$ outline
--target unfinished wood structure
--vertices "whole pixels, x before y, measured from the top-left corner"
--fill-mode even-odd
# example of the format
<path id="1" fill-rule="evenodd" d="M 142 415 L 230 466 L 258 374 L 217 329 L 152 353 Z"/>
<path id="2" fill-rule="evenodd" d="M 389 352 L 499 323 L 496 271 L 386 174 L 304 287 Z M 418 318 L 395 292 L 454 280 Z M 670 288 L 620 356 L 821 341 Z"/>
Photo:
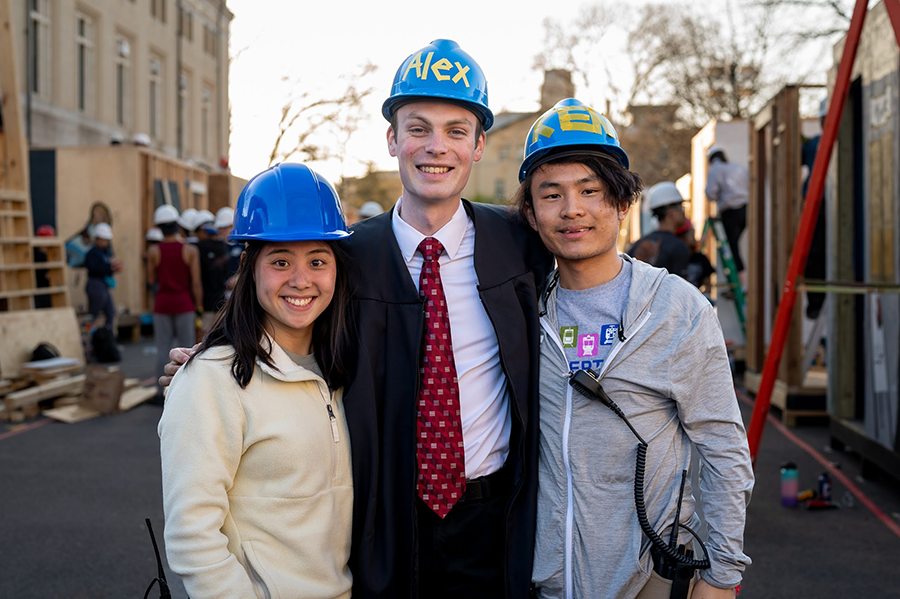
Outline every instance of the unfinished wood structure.
<path id="1" fill-rule="evenodd" d="M 787 86 L 780 91 L 753 120 L 751 135 L 751 192 L 747 215 L 749 256 L 745 267 L 748 273 L 746 362 L 748 373 L 746 380 L 748 390 L 755 393 L 761 372 L 790 259 L 803 205 L 801 160 L 802 128 L 799 106 L 799 87 Z M 780 392 L 772 395 L 772 405 L 780 408 L 785 423 L 792 424 L 797 416 L 826 416 L 826 374 L 820 370 L 810 375 L 804 360 L 805 349 L 804 326 L 804 301 L 797 301 L 795 308 L 776 384 Z"/>
<path id="2" fill-rule="evenodd" d="M 830 294 L 828 359 L 834 373 L 829 379 L 830 432 L 834 446 L 849 445 L 863 457 L 863 475 L 874 474 L 873 465 L 900 481 L 900 235 L 900 118 L 900 48 L 884 1 L 870 8 L 864 23 L 829 175 L 833 193 L 825 196 L 828 221 L 828 279 L 838 291 Z M 846 38 L 835 45 L 834 56 L 840 57 Z M 828 76 L 832 82 L 836 77 L 836 68 Z"/>
<path id="3" fill-rule="evenodd" d="M 9 0 L 0 0 L 0 121 L 2 125 L 0 129 L 0 311 L 26 310 L 38 307 L 60 307 L 68 304 L 62 244 L 57 237 L 35 238 L 32 225 L 26 140 L 22 128 L 22 114 L 19 98 L 14 47 L 12 36 L 11 12 Z"/>
<path id="4" fill-rule="evenodd" d="M 244 181 L 228 173 L 212 174 L 203 169 L 146 147 L 121 145 L 117 146 L 65 147 L 32 150 L 30 154 L 33 169 L 42 173 L 40 184 L 33 189 L 33 202 L 36 213 L 57 224 L 60 237 L 67 240 L 85 230 L 92 218 L 92 207 L 99 202 L 106 208 L 113 231 L 112 247 L 115 257 L 123 262 L 123 269 L 115 275 L 116 287 L 110 291 L 120 316 L 145 314 L 153 310 L 151 300 L 146 287 L 145 234 L 153 225 L 153 212 L 162 204 L 171 204 L 181 211 L 189 208 L 215 210 L 227 205 L 234 206 Z M 70 268 L 67 283 L 71 304 L 81 314 L 88 304 L 85 293 L 86 275 L 84 268 Z"/>

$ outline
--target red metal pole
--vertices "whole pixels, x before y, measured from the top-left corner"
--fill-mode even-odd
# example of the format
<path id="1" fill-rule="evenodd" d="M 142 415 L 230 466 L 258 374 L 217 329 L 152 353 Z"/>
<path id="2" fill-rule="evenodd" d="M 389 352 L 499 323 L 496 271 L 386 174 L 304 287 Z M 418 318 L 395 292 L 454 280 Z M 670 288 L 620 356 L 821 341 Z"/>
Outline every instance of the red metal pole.
<path id="1" fill-rule="evenodd" d="M 883 0 L 892 25 L 898 45 L 900 47 L 900 0 Z"/>
<path id="2" fill-rule="evenodd" d="M 798 232 L 796 236 L 768 351 L 762 373 L 761 380 L 748 430 L 748 439 L 752 462 L 755 461 L 770 405 L 771 395 L 778 372 L 796 300 L 796 280 L 805 267 L 824 188 L 825 179 L 850 83 L 850 77 L 855 59 L 867 10 L 867 0 L 857 0 L 843 52 L 832 97 L 811 175 Z M 896 2 L 899 0 L 886 0 L 886 2 Z"/>

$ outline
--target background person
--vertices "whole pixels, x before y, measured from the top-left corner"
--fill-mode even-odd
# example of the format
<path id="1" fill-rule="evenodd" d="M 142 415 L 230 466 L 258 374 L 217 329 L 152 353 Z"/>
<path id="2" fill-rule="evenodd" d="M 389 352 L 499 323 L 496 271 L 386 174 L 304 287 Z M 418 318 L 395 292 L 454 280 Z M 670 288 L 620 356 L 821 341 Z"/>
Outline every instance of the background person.
<path id="1" fill-rule="evenodd" d="M 196 238 L 194 237 L 195 217 L 199 211 L 194 208 L 186 208 L 179 216 L 177 222 L 179 228 L 181 232 L 181 236 L 189 243 L 196 243 Z"/>
<path id="2" fill-rule="evenodd" d="M 684 243 L 674 233 L 687 222 L 683 206 L 683 198 L 673 182 L 661 182 L 651 187 L 645 194 L 651 211 L 659 223 L 658 229 L 637 240 L 628 251 L 629 255 L 640 258 L 650 264 L 682 277 L 686 276 L 690 258 L 690 252 Z M 649 253 L 646 248 L 654 248 Z"/>
<path id="3" fill-rule="evenodd" d="M 104 327 L 112 330 L 116 313 L 115 307 L 109 290 L 114 284 L 113 274 L 122 269 L 122 263 L 110 255 L 110 243 L 113 237 L 112 228 L 106 223 L 98 223 L 92 227 L 93 245 L 85 256 L 84 264 L 88 277 L 85 290 L 88 298 L 88 310 L 92 318 L 92 327 L 96 327 L 96 319 L 102 312 L 105 316 Z"/>
<path id="4" fill-rule="evenodd" d="M 201 277 L 203 292 L 203 301 L 200 319 L 200 329 L 203 334 L 211 329 L 217 313 L 224 304 L 225 300 L 226 284 L 228 277 L 229 245 L 219 237 L 214 218 L 211 213 L 202 211 L 199 213 L 205 222 L 199 223 L 195 230 L 198 240 L 196 244 L 199 252 Z"/>
<path id="5" fill-rule="evenodd" d="M 346 373 L 344 359 L 349 343 L 348 324 L 349 285 L 344 258 L 335 241 L 348 236 L 335 191 L 318 175 L 303 165 L 283 164 L 263 172 L 246 185 L 238 205 L 260 200 L 282 218 L 260 223 L 252 211 L 238 220 L 233 236 L 248 243 L 235 291 L 198 352 L 173 380 L 158 428 L 162 463 L 166 550 L 170 567 L 181 577 L 192 599 L 267 597 L 330 599 L 350 597 L 351 579 L 348 565 L 353 494 L 351 480 L 349 439 L 340 395 Z"/>
<path id="6" fill-rule="evenodd" d="M 384 211 L 381 205 L 374 201 L 366 201 L 361 207 L 358 213 L 359 220 L 364 220 L 376 216 Z"/>
<path id="7" fill-rule="evenodd" d="M 735 262 L 741 284 L 746 289 L 747 282 L 740 250 L 739 240 L 746 225 L 746 208 L 749 197 L 749 172 L 744 166 L 729 162 L 723 148 L 715 145 L 706 150 L 710 166 L 707 175 L 706 196 L 717 204 L 718 216 L 722 222 Z"/>
<path id="8" fill-rule="evenodd" d="M 186 243 L 179 237 L 178 226 L 179 214 L 172 205 L 162 205 L 154 212 L 154 225 L 160 228 L 164 236 L 162 241 L 148 249 L 148 283 L 151 287 L 156 286 L 153 311 L 153 323 L 155 343 L 157 352 L 157 371 L 162 374 L 169 350 L 175 341 L 178 345 L 191 345 L 195 340 L 195 311 L 203 300 L 198 247 Z M 163 400 L 161 388 L 157 401 Z"/>

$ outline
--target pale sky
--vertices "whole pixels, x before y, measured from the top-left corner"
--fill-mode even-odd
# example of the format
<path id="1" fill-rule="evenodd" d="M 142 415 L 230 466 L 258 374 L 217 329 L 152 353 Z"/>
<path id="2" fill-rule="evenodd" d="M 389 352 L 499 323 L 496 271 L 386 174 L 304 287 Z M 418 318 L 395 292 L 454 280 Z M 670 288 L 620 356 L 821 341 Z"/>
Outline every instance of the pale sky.
<path id="1" fill-rule="evenodd" d="M 233 63 L 230 75 L 230 98 L 232 110 L 231 166 L 234 173 L 245 178 L 265 169 L 277 133 L 281 109 L 293 88 L 308 87 L 311 94 L 342 91 L 343 87 L 337 79 L 369 61 L 380 67 L 371 78 L 376 91 L 367 100 L 367 114 L 347 151 L 351 155 L 378 162 L 381 168 L 396 168 L 395 160 L 388 155 L 385 137 L 387 123 L 380 115 L 381 104 L 388 95 L 394 72 L 407 56 L 438 37 L 453 39 L 480 64 L 489 81 L 489 104 L 495 113 L 505 110 L 532 111 L 538 108 L 542 74 L 532 69 L 534 55 L 543 47 L 543 19 L 549 15 L 568 22 L 585 2 L 581 0 L 525 1 L 458 0 L 442 3 L 417 1 L 277 0 L 227 0 L 234 17 L 231 32 L 232 53 L 244 49 Z M 341 176 L 341 165 L 335 161 L 313 165 L 335 183 Z M 364 167 L 349 157 L 342 168 L 347 176 L 359 175 Z M 579 93 L 580 99 L 606 103 L 604 98 L 593 99 Z M 284 77 L 300 83 L 282 81 Z"/>
<path id="2" fill-rule="evenodd" d="M 535 56 L 544 46 L 543 20 L 549 16 L 567 24 L 581 12 L 581 7 L 598 3 L 582 0 L 456 0 L 442 3 L 401 0 L 227 0 L 234 17 L 231 32 L 231 54 L 239 53 L 231 66 L 230 91 L 232 122 L 230 162 L 234 173 L 247 179 L 265 168 L 277 134 L 281 108 L 293 92 L 307 91 L 312 97 L 321 98 L 340 93 L 346 86 L 339 78 L 355 72 L 368 61 L 380 67 L 369 79 L 376 91 L 366 100 L 365 113 L 347 150 L 343 166 L 335 160 L 310 164 L 334 183 L 343 175 L 354 176 L 365 171 L 361 161 L 374 160 L 383 169 L 396 169 L 396 161 L 388 155 L 385 139 L 387 123 L 380 115 L 381 104 L 388 95 L 395 71 L 407 56 L 437 38 L 453 39 L 481 65 L 488 78 L 490 108 L 496 113 L 507 110 L 528 112 L 537 110 L 543 75 L 532 68 Z M 608 97 L 594 85 L 590 90 L 576 88 L 577 98 L 602 109 Z M 625 38 L 612 31 L 608 56 L 613 72 L 622 67 L 615 62 Z"/>

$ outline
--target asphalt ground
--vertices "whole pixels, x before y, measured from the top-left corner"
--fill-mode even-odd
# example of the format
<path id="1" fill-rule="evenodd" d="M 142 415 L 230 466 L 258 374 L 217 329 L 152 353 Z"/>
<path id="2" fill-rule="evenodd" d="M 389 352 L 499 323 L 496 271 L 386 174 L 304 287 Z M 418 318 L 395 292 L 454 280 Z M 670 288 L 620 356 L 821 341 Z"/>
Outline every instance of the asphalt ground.
<path id="1" fill-rule="evenodd" d="M 163 521 L 160 486 L 160 467 L 156 427 L 162 408 L 145 404 L 123 414 L 102 417 L 76 424 L 63 424 L 40 418 L 17 425 L 0 425 L 0 598 L 140 599 L 157 570 L 144 517 L 152 520 L 161 552 Z M 860 460 L 851 453 L 830 451 L 827 426 L 804 423 L 788 432 L 809 448 L 810 453 L 768 422 L 756 464 L 756 485 L 748 511 L 745 551 L 754 561 L 746 572 L 740 598 L 899 598 L 900 536 L 863 504 L 867 500 L 900 532 L 900 483 L 890 479 L 862 480 Z M 780 506 L 780 465 L 788 459 L 798 464 L 800 488 L 815 488 L 818 475 L 826 468 L 812 455 L 834 468 L 833 497 L 845 507 L 831 511 L 811 511 Z M 155 362 L 149 339 L 125 346 L 121 368 L 129 377 L 152 378 Z M 166 570 L 173 597 L 187 597 L 177 577 Z M 855 498 L 839 478 L 840 474 L 859 491 Z M 749 420 L 751 406 L 741 403 L 745 423 Z M 160 596 L 154 588 L 149 597 Z"/>

